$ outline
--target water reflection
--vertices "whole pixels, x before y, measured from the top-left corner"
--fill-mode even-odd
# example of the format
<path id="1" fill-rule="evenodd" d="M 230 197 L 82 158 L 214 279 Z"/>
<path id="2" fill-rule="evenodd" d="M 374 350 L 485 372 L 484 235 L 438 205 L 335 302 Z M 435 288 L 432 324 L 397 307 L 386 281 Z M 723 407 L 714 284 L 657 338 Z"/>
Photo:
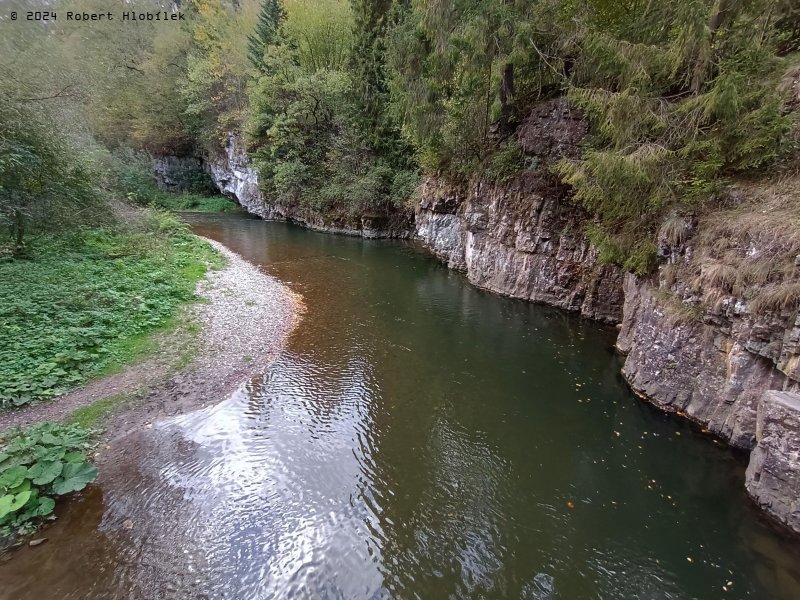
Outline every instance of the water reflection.
<path id="1" fill-rule="evenodd" d="M 0 568 L 2 598 L 626 598 L 800 598 L 798 551 L 760 521 L 742 491 L 742 463 L 736 456 L 632 397 L 619 377 L 619 363 L 611 350 L 614 332 L 549 309 L 499 298 L 475 289 L 409 245 L 346 239 L 239 217 L 195 217 L 194 227 L 263 266 L 304 295 L 308 310 L 278 361 L 218 404 L 161 422 L 130 437 L 118 451 L 119 468 L 109 473 L 48 532 L 49 543 L 27 550 Z"/>

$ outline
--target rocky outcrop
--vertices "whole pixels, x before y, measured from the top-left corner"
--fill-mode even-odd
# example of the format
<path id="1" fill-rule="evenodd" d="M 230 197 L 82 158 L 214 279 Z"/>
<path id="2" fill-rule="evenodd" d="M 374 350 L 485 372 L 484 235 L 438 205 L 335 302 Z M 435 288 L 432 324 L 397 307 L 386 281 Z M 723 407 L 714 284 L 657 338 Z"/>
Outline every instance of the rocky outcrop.
<path id="1" fill-rule="evenodd" d="M 431 178 L 422 186 L 421 199 L 416 212 L 415 234 L 418 239 L 451 267 L 465 272 L 470 282 L 480 287 L 508 296 L 549 304 L 604 322 L 617 323 L 622 319 L 622 273 L 618 268 L 599 264 L 597 251 L 583 235 L 584 213 L 568 199 L 569 190 L 558 182 L 547 167 L 555 160 L 576 154 L 586 127 L 579 114 L 572 111 L 563 98 L 542 104 L 520 127 L 517 140 L 524 152 L 529 169 L 505 185 L 478 180 L 462 187 Z"/>
<path id="2" fill-rule="evenodd" d="M 743 301 L 730 299 L 709 313 L 699 306 L 693 311 L 680 285 L 660 288 L 656 281 L 627 274 L 624 282 L 625 300 L 623 321 L 617 344 L 620 351 L 627 354 L 622 372 L 635 391 L 666 410 L 677 412 L 697 422 L 718 437 L 739 448 L 751 450 L 756 440 L 756 419 L 759 400 L 766 390 L 796 390 L 800 387 L 797 370 L 800 316 L 754 315 Z"/>
<path id="3" fill-rule="evenodd" d="M 207 168 L 219 190 L 236 201 L 248 212 L 267 220 L 291 221 L 314 230 L 340 234 L 360 236 L 366 238 L 405 238 L 411 234 L 411 214 L 404 211 L 395 211 L 382 214 L 376 213 L 355 215 L 330 212 L 323 213 L 302 206 L 297 203 L 287 203 L 266 199 L 260 189 L 257 172 L 251 164 L 241 139 L 237 134 L 230 134 L 223 153 L 207 158 Z"/>
<path id="4" fill-rule="evenodd" d="M 153 172 L 159 189 L 170 192 L 193 191 L 204 191 L 212 189 L 211 182 L 201 159 L 190 156 L 161 155 L 153 158 Z"/>
<path id="5" fill-rule="evenodd" d="M 756 428 L 756 443 L 746 473 L 746 487 L 748 492 L 763 510 L 796 533 L 800 533 L 800 395 L 786 392 L 769 391 L 763 395 L 758 404 Z"/>
<path id="6" fill-rule="evenodd" d="M 493 185 L 478 180 L 462 191 L 457 191 L 447 184 L 431 180 L 423 186 L 422 198 L 416 217 L 416 237 L 452 268 L 464 271 L 470 282 L 479 287 L 508 296 L 551 305 L 605 322 L 616 323 L 622 318 L 622 273 L 618 268 L 599 264 L 596 251 L 582 234 L 581 213 L 567 202 L 558 190 L 543 190 L 536 176 L 526 175 L 516 179 L 512 185 Z"/>

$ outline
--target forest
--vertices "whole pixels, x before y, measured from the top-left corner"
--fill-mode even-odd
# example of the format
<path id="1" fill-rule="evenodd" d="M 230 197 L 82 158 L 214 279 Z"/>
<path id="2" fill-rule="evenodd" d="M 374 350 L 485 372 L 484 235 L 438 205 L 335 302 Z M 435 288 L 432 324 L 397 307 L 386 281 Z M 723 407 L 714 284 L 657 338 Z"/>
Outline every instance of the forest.
<path id="1" fill-rule="evenodd" d="M 477 178 L 506 180 L 535 167 L 522 150 L 514 134 L 532 107 L 549 98 L 565 96 L 591 123 L 581 156 L 557 164 L 553 174 L 570 187 L 591 218 L 587 233 L 608 259 L 642 274 L 653 267 L 656 231 L 667 216 L 711 202 L 731 179 L 779 168 L 796 149 L 797 138 L 790 95 L 780 84 L 796 64 L 800 35 L 800 8 L 790 0 L 682 0 L 666 4 L 642 0 L 426 1 L 185 0 L 172 6 L 149 0 L 128 3 L 133 10 L 181 10 L 186 22 L 84 23 L 57 19 L 31 23 L 2 19 L 2 188 L 0 214 L 21 248 L 26 230 L 102 217 L 107 197 L 148 196 L 150 155 L 205 155 L 220 152 L 231 132 L 243 133 L 266 197 L 325 211 L 363 212 L 402 209 L 424 177 L 433 173 L 456 181 Z M 49 4 L 53 12 L 102 12 L 107 4 L 96 0 L 60 0 Z M 38 1 L 16 0 L 9 5 L 21 12 L 42 7 Z"/>

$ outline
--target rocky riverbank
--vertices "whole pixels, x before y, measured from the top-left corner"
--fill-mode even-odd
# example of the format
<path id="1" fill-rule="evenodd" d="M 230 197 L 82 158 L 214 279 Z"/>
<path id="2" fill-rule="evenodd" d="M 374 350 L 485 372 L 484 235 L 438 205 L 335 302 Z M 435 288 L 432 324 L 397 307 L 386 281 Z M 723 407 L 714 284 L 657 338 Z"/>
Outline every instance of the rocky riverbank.
<path id="1" fill-rule="evenodd" d="M 181 323 L 176 330 L 157 336 L 155 342 L 157 349 L 141 362 L 131 365 L 120 372 L 96 380 L 59 398 L 0 415 L 0 430 L 46 420 L 62 420 L 81 407 L 112 397 L 125 401 L 125 406 L 111 417 L 113 427 L 106 428 L 113 437 L 119 437 L 159 418 L 217 401 L 225 396 L 250 375 L 270 362 L 282 348 L 288 335 L 302 311 L 302 300 L 276 279 L 264 273 L 216 241 L 205 240 L 224 256 L 227 264 L 221 270 L 211 271 L 198 283 L 196 295 L 203 300 L 186 309 L 180 318 Z"/>

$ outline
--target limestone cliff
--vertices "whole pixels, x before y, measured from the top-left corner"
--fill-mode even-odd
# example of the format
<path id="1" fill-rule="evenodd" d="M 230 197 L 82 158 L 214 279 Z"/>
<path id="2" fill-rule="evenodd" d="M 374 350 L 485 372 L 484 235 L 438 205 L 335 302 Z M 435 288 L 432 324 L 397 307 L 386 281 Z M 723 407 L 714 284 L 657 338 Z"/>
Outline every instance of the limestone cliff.
<path id="1" fill-rule="evenodd" d="M 416 218 L 416 236 L 451 267 L 465 272 L 469 281 L 477 286 L 508 296 L 549 304 L 598 320 L 611 323 L 619 322 L 622 316 L 622 274 L 618 267 L 599 265 L 596 251 L 581 233 L 581 213 L 562 199 L 539 188 L 535 177 L 522 176 L 509 186 L 495 185 L 477 181 L 462 191 L 454 191 L 449 185 L 431 180 L 425 184 Z"/>
<path id="2" fill-rule="evenodd" d="M 207 158 L 207 168 L 219 190 L 236 201 L 248 212 L 268 220 L 291 221 L 315 230 L 371 238 L 400 238 L 409 237 L 411 230 L 410 213 L 403 211 L 397 211 L 390 214 L 368 214 L 356 215 L 331 212 L 320 212 L 296 203 L 286 203 L 265 198 L 259 187 L 258 176 L 247 155 L 240 137 L 235 134 L 230 134 L 223 152 Z"/>
<path id="3" fill-rule="evenodd" d="M 617 267 L 599 265 L 597 251 L 588 242 L 582 232 L 585 216 L 569 199 L 569 190 L 550 173 L 548 166 L 561 157 L 576 155 L 586 125 L 562 98 L 541 104 L 519 128 L 518 140 L 525 154 L 528 169 L 504 185 L 477 180 L 461 187 L 430 178 L 421 189 L 421 200 L 416 212 L 415 236 L 453 268 L 464 271 L 473 284 L 504 295 L 549 304 L 605 322 L 616 323 L 622 319 L 622 273 Z"/>
<path id="4" fill-rule="evenodd" d="M 746 475 L 746 488 L 760 507 L 777 520 L 799 534 L 800 531 L 800 395 L 785 392 L 769 391 L 762 398 L 758 404 L 756 434 L 757 443 L 751 455 Z"/>

